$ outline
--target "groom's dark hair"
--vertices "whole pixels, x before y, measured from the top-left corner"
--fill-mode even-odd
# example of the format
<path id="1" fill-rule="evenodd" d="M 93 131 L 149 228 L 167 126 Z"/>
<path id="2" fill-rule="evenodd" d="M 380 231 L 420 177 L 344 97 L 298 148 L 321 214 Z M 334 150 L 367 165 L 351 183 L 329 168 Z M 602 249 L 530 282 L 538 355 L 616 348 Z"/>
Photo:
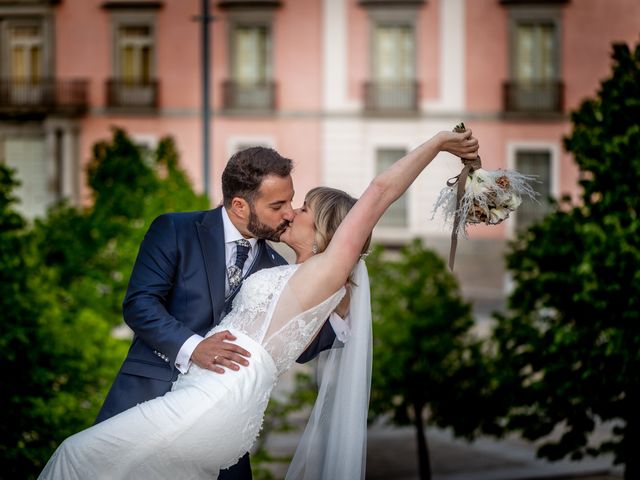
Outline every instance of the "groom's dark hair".
<path id="1" fill-rule="evenodd" d="M 282 156 L 276 151 L 270 148 L 258 146 L 248 148 L 235 153 L 228 162 L 222 174 L 222 181 L 223 203 L 226 207 L 230 207 L 233 197 L 243 197 L 248 203 L 252 204 L 264 178 L 270 175 L 276 175 L 280 177 L 286 177 L 290 175 L 293 165 L 291 160 Z"/>

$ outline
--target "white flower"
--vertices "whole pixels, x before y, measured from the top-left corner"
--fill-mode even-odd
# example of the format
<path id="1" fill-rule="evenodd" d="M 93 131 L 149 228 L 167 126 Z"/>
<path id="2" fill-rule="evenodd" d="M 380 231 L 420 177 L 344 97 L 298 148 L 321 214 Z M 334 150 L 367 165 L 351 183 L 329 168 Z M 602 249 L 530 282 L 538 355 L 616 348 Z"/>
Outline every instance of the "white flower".
<path id="1" fill-rule="evenodd" d="M 522 198 L 517 193 L 513 192 L 512 191 L 511 195 L 504 204 L 505 207 L 512 211 L 514 211 L 519 207 L 522 202 Z"/>
<path id="2" fill-rule="evenodd" d="M 510 209 L 503 207 L 497 207 L 489 210 L 489 224 L 495 224 L 499 223 L 508 217 L 510 213 Z"/>
<path id="3" fill-rule="evenodd" d="M 471 173 L 467 178 L 467 181 L 465 186 L 465 190 L 470 191 L 474 197 L 482 194 L 486 192 L 489 188 L 492 182 L 491 177 L 487 171 L 483 169 L 477 169 Z"/>

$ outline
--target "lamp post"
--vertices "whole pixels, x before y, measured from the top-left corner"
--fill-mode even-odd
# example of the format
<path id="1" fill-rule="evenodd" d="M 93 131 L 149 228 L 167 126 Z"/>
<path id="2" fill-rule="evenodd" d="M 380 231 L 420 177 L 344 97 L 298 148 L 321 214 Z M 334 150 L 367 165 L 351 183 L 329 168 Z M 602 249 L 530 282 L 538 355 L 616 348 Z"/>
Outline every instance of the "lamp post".
<path id="1" fill-rule="evenodd" d="M 210 114 L 210 31 L 209 24 L 215 19 L 210 15 L 209 0 L 202 0 L 201 5 L 201 15 L 198 19 L 202 23 L 201 40 L 202 44 L 201 48 L 202 88 L 202 107 L 203 161 L 203 183 L 205 195 L 209 198 L 209 179 L 211 123 Z"/>

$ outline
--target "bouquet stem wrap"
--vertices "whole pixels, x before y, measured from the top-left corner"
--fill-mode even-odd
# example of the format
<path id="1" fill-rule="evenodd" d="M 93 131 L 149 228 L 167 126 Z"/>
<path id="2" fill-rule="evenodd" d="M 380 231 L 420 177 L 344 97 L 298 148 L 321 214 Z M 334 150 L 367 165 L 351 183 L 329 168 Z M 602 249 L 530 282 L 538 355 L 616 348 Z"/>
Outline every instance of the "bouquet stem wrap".
<path id="1" fill-rule="evenodd" d="M 461 211 L 460 207 L 462 199 L 465 193 L 465 189 L 467 178 L 472 171 L 482 168 L 480 156 L 475 159 L 466 159 L 460 158 L 463 164 L 463 168 L 460 174 L 452 178 L 447 181 L 447 186 L 452 188 L 453 186 L 457 184 L 456 193 L 455 215 L 451 237 L 451 241 L 449 259 L 449 268 L 453 270 L 458 238 L 458 232 L 461 221 L 465 221 L 465 219 L 461 219 Z"/>

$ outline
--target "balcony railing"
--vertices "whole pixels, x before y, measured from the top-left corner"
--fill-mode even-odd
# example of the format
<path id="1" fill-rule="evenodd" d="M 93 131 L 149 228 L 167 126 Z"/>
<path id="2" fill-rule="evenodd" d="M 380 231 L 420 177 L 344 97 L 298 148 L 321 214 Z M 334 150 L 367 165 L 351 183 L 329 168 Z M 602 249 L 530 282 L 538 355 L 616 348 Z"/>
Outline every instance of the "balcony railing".
<path id="1" fill-rule="evenodd" d="M 218 7 L 222 9 L 228 9 L 267 8 L 276 8 L 281 6 L 283 0 L 218 0 Z"/>
<path id="2" fill-rule="evenodd" d="M 271 111 L 276 109 L 276 83 L 273 81 L 266 81 L 247 84 L 233 80 L 228 80 L 223 83 L 223 103 L 225 109 L 234 110 L 265 111 Z"/>
<path id="3" fill-rule="evenodd" d="M 562 82 L 558 81 L 509 81 L 504 83 L 504 108 L 506 113 L 541 114 L 547 114 L 560 113 L 563 111 L 564 87 Z"/>
<path id="4" fill-rule="evenodd" d="M 107 106 L 110 108 L 137 111 L 139 110 L 144 111 L 157 109 L 159 104 L 159 82 L 156 80 L 143 81 L 122 79 L 107 79 Z"/>
<path id="5" fill-rule="evenodd" d="M 400 81 L 396 82 L 378 81 L 370 81 L 364 83 L 364 95 L 365 111 L 372 113 L 406 113 L 417 112 L 419 107 L 419 83 L 416 81 Z"/>
<path id="6" fill-rule="evenodd" d="M 50 113 L 72 115 L 81 115 L 86 112 L 88 105 L 88 81 L 83 79 L 64 80 L 54 79 L 22 80 L 8 79 L 0 79 L 0 114 L 4 116 L 42 116 Z"/>

